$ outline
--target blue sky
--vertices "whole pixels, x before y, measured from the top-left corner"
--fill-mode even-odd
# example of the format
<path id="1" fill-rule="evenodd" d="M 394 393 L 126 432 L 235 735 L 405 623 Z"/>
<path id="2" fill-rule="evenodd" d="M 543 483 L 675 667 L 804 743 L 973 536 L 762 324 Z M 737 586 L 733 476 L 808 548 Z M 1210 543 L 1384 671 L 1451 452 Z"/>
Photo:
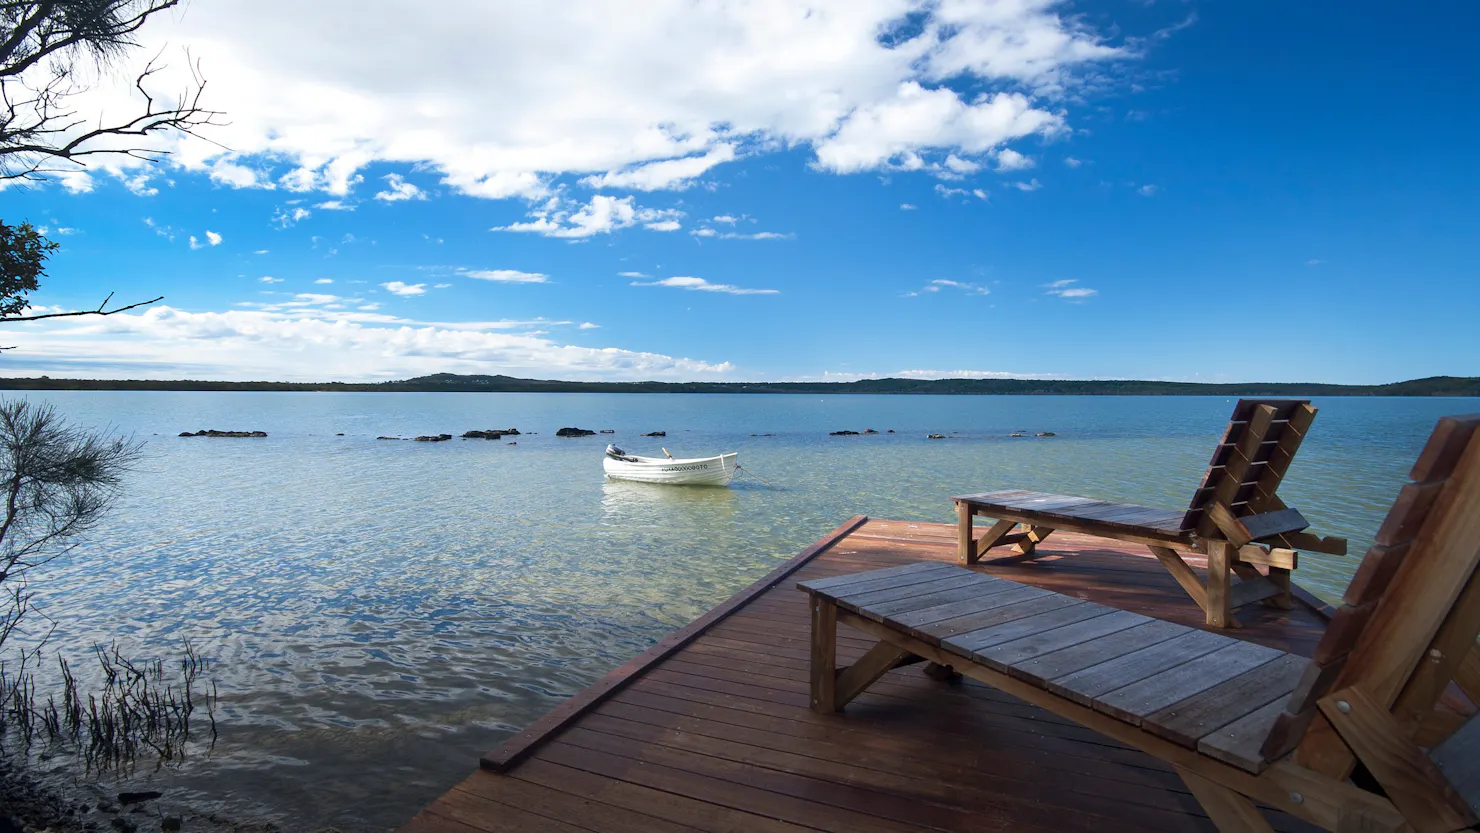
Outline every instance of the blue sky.
<path id="1" fill-rule="evenodd" d="M 175 155 L 157 167 L 114 161 L 0 195 L 0 217 L 43 225 L 62 246 L 34 303 L 49 310 L 166 296 L 148 312 L 8 327 L 1 374 L 130 378 L 373 380 L 444 371 L 578 379 L 836 379 L 896 375 L 1382 382 L 1437 374 L 1478 375 L 1480 168 L 1474 151 L 1480 110 L 1469 37 L 1480 18 L 1472 4 L 1427 5 L 1423 15 L 1391 4 L 860 0 L 837 4 L 652 2 L 642 15 L 577 2 L 562 11 L 478 2 L 447 18 L 364 20 L 347 2 L 238 4 L 198 0 L 180 17 L 151 24 L 143 53 L 189 46 L 210 80 L 206 99 L 231 122 L 202 140 L 161 139 Z M 127 95 L 105 78 L 86 101 L 122 113 Z"/>

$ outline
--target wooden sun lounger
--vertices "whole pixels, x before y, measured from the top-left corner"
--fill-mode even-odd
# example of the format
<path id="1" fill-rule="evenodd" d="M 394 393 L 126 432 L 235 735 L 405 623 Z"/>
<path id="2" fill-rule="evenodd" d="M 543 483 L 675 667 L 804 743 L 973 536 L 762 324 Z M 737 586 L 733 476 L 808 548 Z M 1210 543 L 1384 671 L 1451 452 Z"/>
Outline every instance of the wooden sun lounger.
<path id="1" fill-rule="evenodd" d="M 1311 659 L 974 572 L 954 565 L 917 564 L 800 583 L 812 601 L 811 705 L 816 712 L 835 713 L 891 668 L 923 659 L 944 666 L 1123 742 L 1172 765 L 1221 831 L 1271 831 L 1255 801 L 1335 831 L 1452 831 L 1475 825 L 1480 813 L 1480 718 L 1465 715 L 1480 698 L 1480 423 L 1480 415 L 1441 419 L 1350 585 Z M 836 630 L 840 622 L 881 641 L 849 668 L 836 669 Z M 1471 707 L 1457 709 L 1440 702 L 1446 690 L 1470 698 Z"/>
<path id="2" fill-rule="evenodd" d="M 1345 555 L 1346 540 L 1307 534 L 1305 518 L 1282 502 L 1276 491 L 1318 411 L 1305 400 L 1240 400 L 1188 509 L 1180 512 L 1073 496 L 1018 490 L 1010 490 L 954 497 L 958 515 L 958 558 L 963 565 L 974 565 L 990 548 L 1010 545 L 1018 557 L 1033 557 L 1038 544 L 1058 529 L 1145 544 L 1204 611 L 1210 626 L 1237 627 L 1230 611 L 1257 601 L 1288 609 L 1291 603 L 1290 572 L 1297 567 L 1297 549 Z M 1208 560 L 1207 581 L 1201 580 L 1178 551 L 1205 553 Z M 998 519 L 980 538 L 974 537 L 973 518 L 979 516 Z"/>

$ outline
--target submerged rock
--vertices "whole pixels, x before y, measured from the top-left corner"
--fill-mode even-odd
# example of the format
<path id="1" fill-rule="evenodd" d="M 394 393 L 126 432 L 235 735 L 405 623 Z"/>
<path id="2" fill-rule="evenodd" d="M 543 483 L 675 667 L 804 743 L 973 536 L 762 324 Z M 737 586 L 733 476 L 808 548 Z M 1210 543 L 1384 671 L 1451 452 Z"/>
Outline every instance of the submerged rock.
<path id="1" fill-rule="evenodd" d="M 574 427 L 565 427 L 560 429 L 556 432 L 556 436 L 563 437 L 579 437 L 596 435 L 595 431 L 588 430 Z"/>
<path id="2" fill-rule="evenodd" d="M 666 431 L 654 431 L 656 432 L 645 433 L 640 436 L 646 437 L 666 437 Z"/>
<path id="3" fill-rule="evenodd" d="M 375 439 L 380 440 L 401 440 L 402 438 L 398 436 L 379 436 Z"/>
<path id="4" fill-rule="evenodd" d="M 151 791 L 123 792 L 117 793 L 117 798 L 120 803 L 126 805 L 154 800 L 162 797 L 163 793 L 159 791 Z"/>
<path id="5" fill-rule="evenodd" d="M 864 434 L 876 434 L 881 433 L 874 429 L 870 428 L 862 432 Z"/>
<path id="6" fill-rule="evenodd" d="M 264 431 L 225 431 L 214 429 L 204 429 L 193 433 L 188 431 L 179 433 L 178 437 L 193 437 L 197 436 L 212 437 L 266 437 L 269 435 Z"/>
<path id="7" fill-rule="evenodd" d="M 756 437 L 772 437 L 776 435 L 773 433 L 762 433 L 760 434 L 752 434 L 749 436 Z"/>
<path id="8" fill-rule="evenodd" d="M 605 434 L 613 434 L 616 432 L 612 429 L 601 429 L 598 433 Z"/>
<path id="9" fill-rule="evenodd" d="M 947 437 L 942 434 L 930 434 L 926 437 L 929 439 L 944 439 Z"/>
<path id="10" fill-rule="evenodd" d="M 861 434 L 857 431 L 847 430 L 842 430 L 838 431 L 830 432 L 830 436 L 852 436 Z"/>
<path id="11" fill-rule="evenodd" d="M 1009 435 L 1011 437 L 1018 438 L 1026 436 L 1024 432 L 1015 432 Z"/>
<path id="12" fill-rule="evenodd" d="M 885 432 L 889 434 L 893 434 L 895 433 L 895 429 L 889 429 Z"/>
<path id="13" fill-rule="evenodd" d="M 1057 435 L 1053 432 L 1039 432 L 1034 435 L 1037 437 L 1053 437 Z"/>

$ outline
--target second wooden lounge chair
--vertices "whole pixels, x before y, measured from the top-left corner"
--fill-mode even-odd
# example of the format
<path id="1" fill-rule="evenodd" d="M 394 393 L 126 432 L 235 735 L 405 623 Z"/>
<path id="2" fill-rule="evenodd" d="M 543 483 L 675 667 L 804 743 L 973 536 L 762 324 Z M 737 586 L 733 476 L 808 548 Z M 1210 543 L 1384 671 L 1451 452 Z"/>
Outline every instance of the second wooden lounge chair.
<path id="1" fill-rule="evenodd" d="M 1038 544 L 1056 529 L 1145 544 L 1206 614 L 1207 624 L 1223 627 L 1238 626 L 1230 611 L 1258 600 L 1288 608 L 1290 604 L 1290 571 L 1297 566 L 1297 549 L 1345 555 L 1346 540 L 1307 534 L 1305 518 L 1282 502 L 1276 493 L 1318 410 L 1306 400 L 1245 400 L 1240 401 L 1187 510 L 1179 512 L 1073 496 L 1018 490 L 999 491 L 954 497 L 958 515 L 958 560 L 965 565 L 974 565 L 989 548 L 1011 544 L 1018 557 L 1032 557 Z M 1178 552 L 1207 554 L 1207 582 L 1200 579 Z M 993 517 L 998 521 L 977 539 L 973 534 L 973 517 Z"/>
<path id="2" fill-rule="evenodd" d="M 816 712 L 835 713 L 890 669 L 925 658 L 1148 753 L 1174 767 L 1221 831 L 1272 830 L 1253 801 L 1280 809 L 1338 833 L 1411 830 L 1426 833 L 1464 829 L 1480 822 L 1480 717 L 1444 705 L 1440 697 L 1452 686 L 1473 704 L 1480 699 L 1480 415 L 1441 419 L 1354 577 L 1311 659 L 943 564 L 925 563 L 804 582 L 812 610 L 811 706 Z M 854 665 L 837 670 L 835 636 L 841 623 L 881 640 Z"/>

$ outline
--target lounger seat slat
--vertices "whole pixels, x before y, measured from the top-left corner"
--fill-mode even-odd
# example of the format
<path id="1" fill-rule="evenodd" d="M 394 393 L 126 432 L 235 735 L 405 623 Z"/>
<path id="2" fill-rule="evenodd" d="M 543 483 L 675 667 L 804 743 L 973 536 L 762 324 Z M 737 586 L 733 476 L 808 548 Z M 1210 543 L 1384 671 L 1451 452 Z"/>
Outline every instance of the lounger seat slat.
<path id="1" fill-rule="evenodd" d="M 1065 676 L 1046 682 L 1050 691 L 1090 707 L 1102 696 L 1235 643 L 1235 640 L 1205 631 L 1189 629 L 1187 633 L 1153 646 L 1125 654 Z"/>
<path id="2" fill-rule="evenodd" d="M 1096 698 L 1095 709 L 1140 726 L 1145 718 L 1169 706 L 1284 656 L 1284 652 L 1247 642 L 1238 642 Z"/>
<path id="3" fill-rule="evenodd" d="M 1309 663 L 1305 658 L 1291 653 L 1242 673 L 1145 717 L 1141 725 L 1148 731 L 1189 748 L 1196 748 L 1199 739 L 1273 702 L 1285 702 Z"/>

